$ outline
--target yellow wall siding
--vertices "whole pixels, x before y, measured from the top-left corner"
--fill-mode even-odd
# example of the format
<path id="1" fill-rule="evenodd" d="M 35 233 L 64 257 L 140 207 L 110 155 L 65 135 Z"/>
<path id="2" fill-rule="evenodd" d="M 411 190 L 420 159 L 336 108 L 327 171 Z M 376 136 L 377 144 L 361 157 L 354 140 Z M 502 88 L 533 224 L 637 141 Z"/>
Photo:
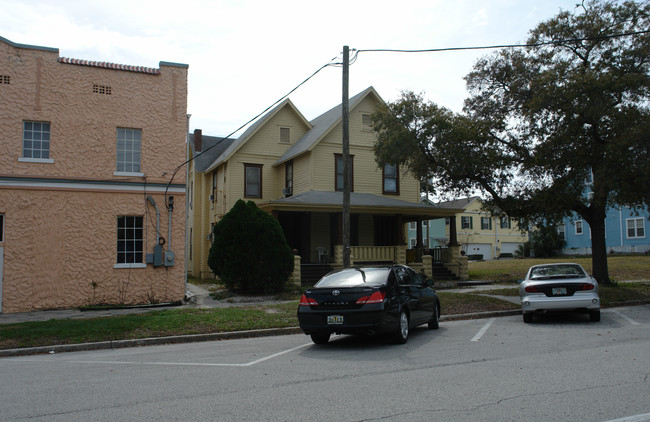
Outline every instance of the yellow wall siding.
<path id="1" fill-rule="evenodd" d="M 294 165 L 293 174 L 293 194 L 296 194 L 306 192 L 312 189 L 312 170 L 313 172 L 311 154 L 308 152 L 298 157 L 293 160 Z"/>

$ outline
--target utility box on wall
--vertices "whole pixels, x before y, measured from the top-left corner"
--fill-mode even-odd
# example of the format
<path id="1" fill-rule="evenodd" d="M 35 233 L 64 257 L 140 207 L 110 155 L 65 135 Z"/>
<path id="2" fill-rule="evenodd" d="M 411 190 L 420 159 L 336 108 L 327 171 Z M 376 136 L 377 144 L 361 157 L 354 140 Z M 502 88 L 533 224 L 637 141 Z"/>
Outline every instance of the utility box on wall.
<path id="1" fill-rule="evenodd" d="M 164 264 L 166 267 L 170 267 L 174 265 L 175 253 L 172 251 L 166 251 L 165 254 Z"/>

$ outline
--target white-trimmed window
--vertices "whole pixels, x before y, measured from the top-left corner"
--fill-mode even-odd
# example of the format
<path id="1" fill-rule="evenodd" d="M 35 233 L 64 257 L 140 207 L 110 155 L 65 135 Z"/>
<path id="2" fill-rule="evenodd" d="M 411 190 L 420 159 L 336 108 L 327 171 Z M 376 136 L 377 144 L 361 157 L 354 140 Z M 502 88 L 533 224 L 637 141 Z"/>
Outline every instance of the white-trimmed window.
<path id="1" fill-rule="evenodd" d="M 492 230 L 492 219 L 489 217 L 481 217 L 481 230 Z"/>
<path id="2" fill-rule="evenodd" d="M 636 218 L 626 219 L 627 229 L 627 238 L 645 238 L 644 218 L 640 217 L 641 218 Z"/>
<path id="3" fill-rule="evenodd" d="M 262 198 L 262 165 L 256 164 L 244 164 L 245 168 L 245 198 Z"/>
<path id="4" fill-rule="evenodd" d="M 410 238 L 409 241 L 410 245 L 410 249 L 414 249 L 417 245 L 417 240 L 414 238 Z"/>
<path id="5" fill-rule="evenodd" d="M 141 168 L 141 130 L 139 129 L 117 128 L 117 146 L 116 169 L 117 173 L 140 174 Z"/>
<path id="6" fill-rule="evenodd" d="M 578 235 L 582 235 L 583 233 L 583 221 L 581 220 L 577 220 L 575 223 L 575 234 Z"/>
<path id="7" fill-rule="evenodd" d="M 461 219 L 461 229 L 473 229 L 473 218 L 470 216 L 462 216 Z"/>
<path id="8" fill-rule="evenodd" d="M 53 161 L 50 157 L 50 122 L 30 121 L 23 121 L 23 152 L 21 161 L 41 162 L 52 163 Z"/>
<path id="9" fill-rule="evenodd" d="M 142 264 L 144 267 L 143 258 L 143 216 L 117 216 L 117 261 L 118 266 L 129 266 L 133 264 Z"/>
<path id="10" fill-rule="evenodd" d="M 418 229 L 417 228 L 417 222 L 413 221 L 409 222 L 409 229 L 414 230 Z"/>
<path id="11" fill-rule="evenodd" d="M 557 229 L 558 235 L 560 240 L 565 240 L 566 236 L 565 235 L 565 226 L 564 224 L 560 224 Z"/>
<path id="12" fill-rule="evenodd" d="M 511 222 L 510 218 L 506 217 L 501 217 L 500 220 L 500 228 L 503 229 L 511 229 Z"/>

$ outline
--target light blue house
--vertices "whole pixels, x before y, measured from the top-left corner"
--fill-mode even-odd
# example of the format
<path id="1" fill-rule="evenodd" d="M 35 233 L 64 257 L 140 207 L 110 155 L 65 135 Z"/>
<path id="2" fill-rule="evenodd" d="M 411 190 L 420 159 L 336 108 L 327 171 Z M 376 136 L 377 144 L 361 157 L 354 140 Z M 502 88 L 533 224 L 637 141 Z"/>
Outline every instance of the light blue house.
<path id="1" fill-rule="evenodd" d="M 647 232 L 647 227 L 650 223 L 650 213 L 647 209 L 636 211 L 626 207 L 610 208 L 607 213 L 605 224 L 607 253 L 644 253 L 650 251 L 650 239 Z M 560 236 L 564 236 L 566 244 L 562 254 L 591 254 L 591 230 L 587 222 L 577 215 L 572 217 L 564 219 L 564 224 L 559 227 Z"/>

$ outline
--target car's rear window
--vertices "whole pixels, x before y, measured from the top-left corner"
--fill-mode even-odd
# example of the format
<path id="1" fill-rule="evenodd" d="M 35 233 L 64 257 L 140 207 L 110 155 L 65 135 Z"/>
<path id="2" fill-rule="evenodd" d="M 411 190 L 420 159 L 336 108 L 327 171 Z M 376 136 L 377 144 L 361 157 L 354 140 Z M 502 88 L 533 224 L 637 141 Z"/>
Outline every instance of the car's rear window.
<path id="1" fill-rule="evenodd" d="M 388 268 L 357 268 L 353 269 L 347 269 L 331 273 L 325 276 L 316 283 L 314 287 L 351 287 L 363 285 L 373 285 L 378 286 L 385 285 L 387 282 L 389 270 Z"/>
<path id="2" fill-rule="evenodd" d="M 541 266 L 532 268 L 530 277 L 531 279 L 552 278 L 560 277 L 571 278 L 583 277 L 587 276 L 579 265 L 550 265 L 548 266 Z"/>

